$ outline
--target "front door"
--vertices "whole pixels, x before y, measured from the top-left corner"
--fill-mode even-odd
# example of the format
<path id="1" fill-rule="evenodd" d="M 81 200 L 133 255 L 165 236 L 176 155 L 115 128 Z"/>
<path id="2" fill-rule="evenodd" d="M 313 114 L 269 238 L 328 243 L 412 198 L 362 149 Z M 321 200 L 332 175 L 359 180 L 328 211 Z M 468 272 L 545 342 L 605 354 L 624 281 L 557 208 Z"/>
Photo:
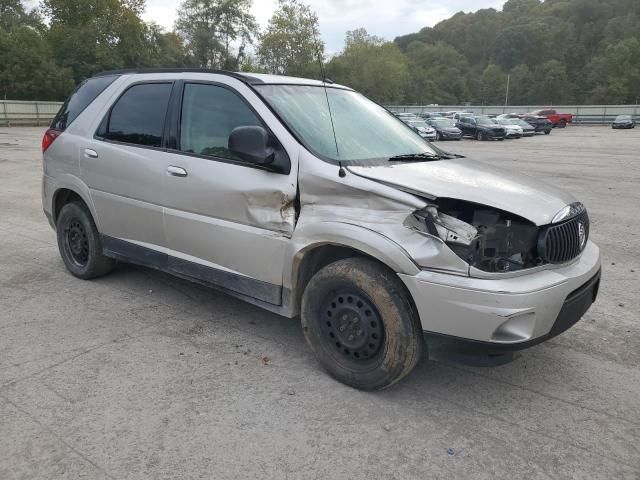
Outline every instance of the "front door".
<path id="1" fill-rule="evenodd" d="M 258 165 L 245 162 L 234 156 L 228 149 L 229 136 L 234 128 L 241 126 L 266 126 L 249 102 L 228 85 L 184 81 L 180 111 L 177 120 L 176 147 L 168 152 L 167 167 L 169 171 L 165 216 L 165 231 L 170 252 L 170 268 L 178 273 L 218 283 L 227 288 L 275 304 L 280 304 L 285 250 L 291 237 L 296 219 L 295 206 L 297 187 L 297 159 L 293 159 L 290 173 L 276 173 Z"/>

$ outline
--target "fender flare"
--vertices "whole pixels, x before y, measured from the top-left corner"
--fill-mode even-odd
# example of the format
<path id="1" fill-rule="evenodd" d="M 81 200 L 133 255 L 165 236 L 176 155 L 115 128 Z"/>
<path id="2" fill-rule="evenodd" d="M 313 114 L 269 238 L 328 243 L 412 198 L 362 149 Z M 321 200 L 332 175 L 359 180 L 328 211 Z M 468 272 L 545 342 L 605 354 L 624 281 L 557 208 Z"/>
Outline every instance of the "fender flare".
<path id="1" fill-rule="evenodd" d="M 407 275 L 415 275 L 419 273 L 420 269 L 405 250 L 399 245 L 384 235 L 362 226 L 348 223 L 320 221 L 297 227 L 292 238 L 289 252 L 285 257 L 283 286 L 291 290 L 295 289 L 298 276 L 298 271 L 303 259 L 308 252 L 326 245 L 337 246 L 351 248 L 378 260 L 395 272 Z"/>
<path id="2" fill-rule="evenodd" d="M 64 174 L 54 179 L 50 177 L 45 177 L 45 182 L 49 182 L 52 192 L 49 206 L 55 223 L 55 206 L 57 198 L 61 191 L 65 189 L 73 192 L 79 196 L 82 199 L 89 209 L 98 231 L 100 231 L 99 221 L 89 188 L 81 179 L 74 175 Z"/>

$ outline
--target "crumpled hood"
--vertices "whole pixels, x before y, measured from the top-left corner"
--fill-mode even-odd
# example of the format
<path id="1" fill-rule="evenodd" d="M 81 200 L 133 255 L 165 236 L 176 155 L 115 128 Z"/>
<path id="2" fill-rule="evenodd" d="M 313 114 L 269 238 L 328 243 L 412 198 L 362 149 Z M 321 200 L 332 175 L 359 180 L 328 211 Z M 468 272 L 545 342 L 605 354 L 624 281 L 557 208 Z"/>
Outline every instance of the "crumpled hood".
<path id="1" fill-rule="evenodd" d="M 455 159 L 427 162 L 395 163 L 391 161 L 388 165 L 378 166 L 347 166 L 348 170 L 354 174 L 397 187 L 402 190 L 428 197 L 460 199 L 489 206 L 513 213 L 540 225 L 549 224 L 555 215 L 567 205 L 576 201 L 573 196 L 557 188 L 528 176 L 509 172 L 497 167 L 468 159 Z"/>

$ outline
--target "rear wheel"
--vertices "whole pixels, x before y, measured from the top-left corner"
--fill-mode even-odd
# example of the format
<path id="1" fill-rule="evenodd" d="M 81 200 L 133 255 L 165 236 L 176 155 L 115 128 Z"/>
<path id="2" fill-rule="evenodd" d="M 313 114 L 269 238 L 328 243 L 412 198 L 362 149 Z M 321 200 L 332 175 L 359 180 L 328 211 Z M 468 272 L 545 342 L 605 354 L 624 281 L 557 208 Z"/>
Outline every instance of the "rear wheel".
<path id="1" fill-rule="evenodd" d="M 102 276 L 110 272 L 113 268 L 115 261 L 102 255 L 102 247 L 99 234 L 90 213 L 84 203 L 72 202 L 63 206 L 56 222 L 56 229 L 59 251 L 66 268 L 76 277 L 84 279 L 90 279 Z"/>
<path id="2" fill-rule="evenodd" d="M 364 258 L 349 258 L 328 265 L 315 274 L 305 290 L 302 301 L 301 320 L 305 337 L 316 357 L 329 374 L 338 380 L 353 387 L 365 390 L 383 389 L 396 383 L 410 372 L 421 358 L 424 346 L 421 326 L 404 285 L 392 271 L 372 260 Z"/>
<path id="3" fill-rule="evenodd" d="M 544 133 L 545 135 L 549 135 L 551 132 L 550 130 L 545 130 Z"/>
<path id="4" fill-rule="evenodd" d="M 565 120 L 560 120 L 558 123 L 558 128 L 566 128 L 567 124 L 567 121 Z"/>

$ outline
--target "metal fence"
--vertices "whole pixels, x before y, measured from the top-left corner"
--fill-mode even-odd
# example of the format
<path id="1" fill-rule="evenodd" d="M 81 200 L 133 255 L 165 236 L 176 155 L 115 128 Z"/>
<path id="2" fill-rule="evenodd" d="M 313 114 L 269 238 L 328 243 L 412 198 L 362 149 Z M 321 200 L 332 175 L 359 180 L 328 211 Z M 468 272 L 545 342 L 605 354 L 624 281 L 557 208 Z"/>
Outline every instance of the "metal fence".
<path id="1" fill-rule="evenodd" d="M 473 113 L 479 115 L 499 115 L 505 113 L 525 113 L 533 111 L 552 108 L 556 110 L 560 113 L 570 113 L 574 115 L 574 123 L 579 124 L 588 124 L 599 125 L 612 123 L 616 116 L 621 115 L 631 115 L 636 119 L 640 114 L 640 105 L 590 105 L 578 106 L 574 105 L 544 106 L 483 106 L 439 105 L 435 106 L 431 105 L 427 106 L 405 105 L 387 105 L 388 109 L 394 112 L 405 112 L 416 113 L 454 111 L 464 111 Z"/>
<path id="2" fill-rule="evenodd" d="M 640 114 L 640 105 L 586 105 L 582 106 L 570 105 L 562 105 L 551 107 L 528 105 L 530 106 L 490 106 L 432 105 L 427 106 L 407 105 L 387 105 L 387 108 L 394 112 L 407 112 L 416 113 L 450 111 L 465 111 L 480 115 L 497 115 L 505 113 L 524 113 L 542 109 L 553 108 L 562 113 L 570 113 L 574 115 L 574 124 L 611 124 L 617 115 L 631 115 L 637 118 Z M 0 125 L 8 126 L 13 125 L 45 125 L 49 124 L 61 106 L 63 102 L 45 102 L 0 100 Z"/>
<path id="3" fill-rule="evenodd" d="M 48 125 L 61 107 L 62 102 L 46 102 L 0 100 L 0 126 L 23 125 Z"/>

